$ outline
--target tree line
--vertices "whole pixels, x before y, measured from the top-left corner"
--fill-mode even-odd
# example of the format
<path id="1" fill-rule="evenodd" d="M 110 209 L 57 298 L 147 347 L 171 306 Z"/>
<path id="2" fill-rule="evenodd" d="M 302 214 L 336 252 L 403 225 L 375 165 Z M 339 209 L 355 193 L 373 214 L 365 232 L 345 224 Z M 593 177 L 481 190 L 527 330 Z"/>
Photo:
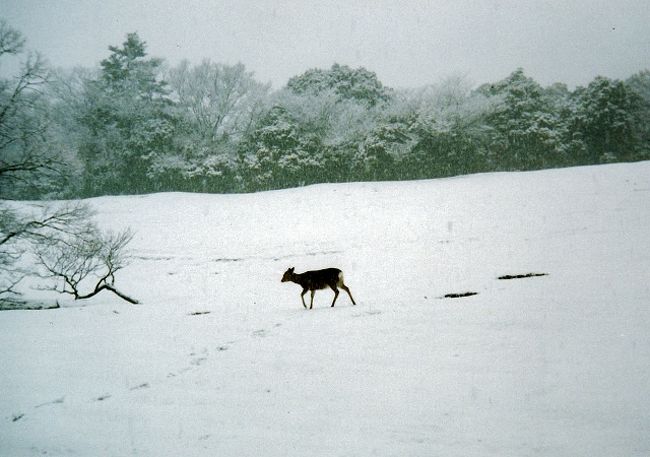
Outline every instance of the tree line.
<path id="1" fill-rule="evenodd" d="M 459 76 L 426 87 L 399 90 L 384 86 L 373 71 L 336 64 L 327 69 L 312 69 L 290 79 L 285 86 L 277 90 L 256 80 L 243 64 L 227 65 L 206 60 L 197 65 L 185 61 L 173 67 L 147 54 L 146 43 L 135 33 L 129 33 L 121 45 L 108 47 L 108 56 L 94 69 L 53 70 L 38 54 L 25 52 L 23 36 L 5 22 L 0 22 L 0 58 L 22 56 L 25 62 L 17 76 L 0 80 L 0 198 L 11 199 L 77 198 L 111 194 L 134 194 L 164 191 L 225 192 L 249 192 L 306 185 L 311 183 L 432 178 L 479 172 L 522 170 L 650 159 L 650 70 L 642 71 L 622 81 L 598 76 L 585 87 L 570 89 L 560 82 L 544 88 L 519 68 L 500 81 L 475 87 Z"/>

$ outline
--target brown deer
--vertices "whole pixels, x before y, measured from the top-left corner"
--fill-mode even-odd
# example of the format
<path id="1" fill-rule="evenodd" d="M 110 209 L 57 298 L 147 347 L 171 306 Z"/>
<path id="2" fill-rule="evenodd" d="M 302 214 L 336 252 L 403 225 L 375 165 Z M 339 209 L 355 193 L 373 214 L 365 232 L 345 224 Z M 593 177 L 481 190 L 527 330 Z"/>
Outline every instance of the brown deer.
<path id="1" fill-rule="evenodd" d="M 281 282 L 285 282 L 290 281 L 299 284 L 303 289 L 301 296 L 303 306 L 307 309 L 304 299 L 304 295 L 309 291 L 311 292 L 311 300 L 309 309 L 313 309 L 313 302 L 315 291 L 329 287 L 334 291 L 334 298 L 331 306 L 333 308 L 339 294 L 338 286 L 347 292 L 353 304 L 356 305 L 349 289 L 344 283 L 343 277 L 343 273 L 340 269 L 334 268 L 329 268 L 320 270 L 308 271 L 299 274 L 294 272 L 295 268 L 291 267 L 285 272 L 282 278 Z"/>

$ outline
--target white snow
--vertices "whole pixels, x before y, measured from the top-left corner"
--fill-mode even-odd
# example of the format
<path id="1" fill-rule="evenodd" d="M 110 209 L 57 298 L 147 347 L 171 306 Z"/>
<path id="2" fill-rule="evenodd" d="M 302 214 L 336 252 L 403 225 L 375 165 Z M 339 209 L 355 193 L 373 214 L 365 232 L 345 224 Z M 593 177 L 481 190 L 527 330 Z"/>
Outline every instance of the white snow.
<path id="1" fill-rule="evenodd" d="M 7 311 L 0 314 L 0 455 L 115 456 L 554 456 L 650 456 L 650 162 L 522 173 L 499 173 L 420 182 L 337 184 L 245 195 L 164 194 L 90 199 L 101 228 L 116 230 L 131 226 L 137 233 L 130 247 L 135 260 L 117 275 L 117 288 L 143 302 L 135 307 L 106 292 L 89 301 L 66 301 L 62 309 L 43 311 Z M 297 284 L 279 282 L 284 271 L 293 265 L 297 271 L 335 266 L 343 270 L 357 307 L 342 292 L 335 308 L 330 308 L 332 291 L 317 291 L 313 311 L 303 310 Z M 501 281 L 498 275 L 547 272 L 541 277 Z M 473 292 L 479 295 L 456 299 L 440 299 L 444 294 Z"/>

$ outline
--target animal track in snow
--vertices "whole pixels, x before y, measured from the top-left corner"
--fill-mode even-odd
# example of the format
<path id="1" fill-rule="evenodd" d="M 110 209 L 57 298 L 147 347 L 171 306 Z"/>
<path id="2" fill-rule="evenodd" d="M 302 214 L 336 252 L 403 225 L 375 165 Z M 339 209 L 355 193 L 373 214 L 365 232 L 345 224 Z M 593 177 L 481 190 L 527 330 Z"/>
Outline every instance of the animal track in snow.
<path id="1" fill-rule="evenodd" d="M 128 390 L 135 391 L 133 390 L 138 390 L 151 387 L 150 386 L 150 384 L 146 382 L 136 386 L 132 387 Z"/>
<path id="2" fill-rule="evenodd" d="M 35 406 L 35 408 L 42 408 L 40 407 L 56 404 L 61 404 L 64 402 L 65 398 L 66 397 L 61 397 L 52 401 L 43 403 Z"/>
<path id="3" fill-rule="evenodd" d="M 195 366 L 199 366 L 208 359 L 206 358 L 208 357 L 199 357 L 191 360 L 190 364 Z"/>
<path id="4" fill-rule="evenodd" d="M 378 310 L 368 310 L 370 311 L 366 311 L 352 315 L 352 317 L 357 317 L 370 316 L 382 314 L 382 312 Z"/>
<path id="5" fill-rule="evenodd" d="M 171 371 L 164 377 L 167 379 L 178 377 L 204 364 L 210 356 L 208 348 L 204 348 L 200 351 L 193 351 L 189 353 L 190 360 L 188 365 L 175 371 Z M 242 338 L 238 340 L 230 340 L 222 344 L 215 347 L 215 351 L 222 352 L 230 349 L 232 345 L 247 339 L 248 338 Z M 129 392 L 152 388 L 150 382 L 143 382 L 143 383 L 130 387 L 125 388 L 122 394 Z M 36 409 L 51 405 L 62 404 L 65 400 L 65 396 L 33 406 Z M 90 398 L 92 402 L 102 402 L 114 397 L 115 395 L 111 393 L 105 393 Z M 251 332 L 249 337 L 258 338 L 263 338 L 269 335 L 269 330 L 265 329 L 258 329 Z M 25 418 L 25 413 L 14 413 L 6 418 L 12 422 L 17 422 Z M 210 435 L 204 435 L 198 438 L 202 440 L 210 438 Z M 278 328 L 282 326 L 282 323 L 275 323 L 272 328 Z M 208 313 L 199 311 L 191 314 L 206 314 Z M 375 314 L 377 313 L 369 312 L 365 314 Z"/>

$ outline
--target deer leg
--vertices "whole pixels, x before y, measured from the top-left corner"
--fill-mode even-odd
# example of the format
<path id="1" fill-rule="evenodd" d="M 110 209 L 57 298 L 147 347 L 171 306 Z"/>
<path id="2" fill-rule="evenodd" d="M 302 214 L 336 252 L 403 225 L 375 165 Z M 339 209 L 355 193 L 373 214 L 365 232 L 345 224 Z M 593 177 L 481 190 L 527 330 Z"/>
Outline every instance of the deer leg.
<path id="1" fill-rule="evenodd" d="M 356 306 L 356 302 L 354 300 L 348 287 L 342 284 L 341 287 L 342 288 L 346 291 L 350 298 L 354 306 L 355 304 Z"/>
<path id="2" fill-rule="evenodd" d="M 315 290 L 311 290 L 311 299 L 310 308 L 308 309 L 312 309 L 313 307 L 313 301 L 315 293 Z"/>
<path id="3" fill-rule="evenodd" d="M 334 292 L 335 293 L 333 301 L 331 307 L 334 307 L 334 305 L 339 294 L 339 292 L 336 286 L 337 285 L 334 285 L 330 286 Z"/>
<path id="4" fill-rule="evenodd" d="M 304 296 L 306 293 L 308 289 L 304 289 L 301 294 L 301 298 L 304 308 L 307 309 L 307 308 L 306 304 L 304 300 Z"/>

